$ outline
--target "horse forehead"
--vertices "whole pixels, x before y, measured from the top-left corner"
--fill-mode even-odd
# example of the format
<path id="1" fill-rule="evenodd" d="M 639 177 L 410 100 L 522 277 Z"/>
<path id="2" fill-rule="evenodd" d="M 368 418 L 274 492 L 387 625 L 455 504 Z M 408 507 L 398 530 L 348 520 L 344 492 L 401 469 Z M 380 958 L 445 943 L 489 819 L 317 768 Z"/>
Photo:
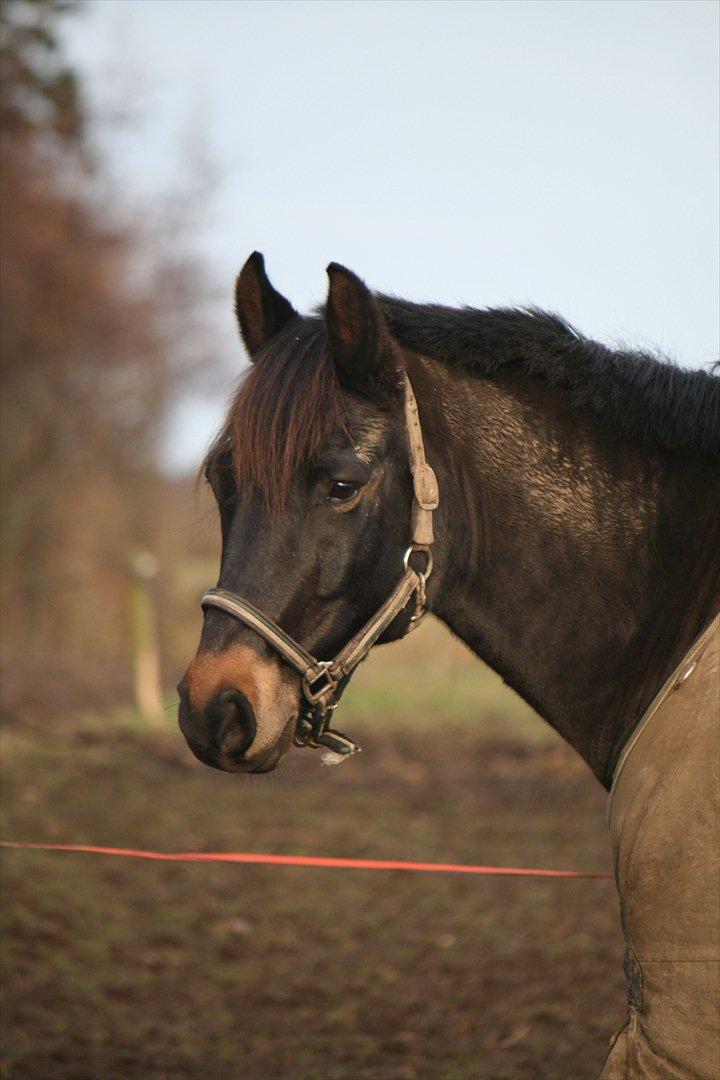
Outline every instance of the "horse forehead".
<path id="1" fill-rule="evenodd" d="M 352 449 L 360 458 L 370 464 L 381 456 L 386 447 L 392 421 L 390 417 L 379 412 L 369 404 L 363 402 L 355 404 L 351 411 Z"/>
<path id="2" fill-rule="evenodd" d="M 356 434 L 353 443 L 353 449 L 359 458 L 369 464 L 376 460 L 383 448 L 386 440 L 387 426 L 382 420 L 378 419 L 366 423 L 360 432 Z"/>

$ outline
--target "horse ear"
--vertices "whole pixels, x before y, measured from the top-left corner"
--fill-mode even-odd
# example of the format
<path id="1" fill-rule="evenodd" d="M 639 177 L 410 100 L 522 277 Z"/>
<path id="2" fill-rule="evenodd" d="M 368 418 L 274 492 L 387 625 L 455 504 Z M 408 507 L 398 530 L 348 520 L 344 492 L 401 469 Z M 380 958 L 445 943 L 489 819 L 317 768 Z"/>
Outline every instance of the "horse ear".
<path id="1" fill-rule="evenodd" d="M 286 298 L 274 289 L 266 274 L 263 254 L 256 251 L 252 253 L 242 268 L 236 281 L 235 294 L 235 310 L 243 340 L 251 358 L 288 322 L 299 315 Z"/>
<path id="2" fill-rule="evenodd" d="M 341 380 L 353 388 L 366 393 L 378 390 L 397 388 L 402 367 L 400 353 L 389 332 L 377 300 L 362 280 L 350 270 L 336 263 L 331 263 L 327 269 L 330 284 L 325 310 L 325 321 L 333 357 Z"/>

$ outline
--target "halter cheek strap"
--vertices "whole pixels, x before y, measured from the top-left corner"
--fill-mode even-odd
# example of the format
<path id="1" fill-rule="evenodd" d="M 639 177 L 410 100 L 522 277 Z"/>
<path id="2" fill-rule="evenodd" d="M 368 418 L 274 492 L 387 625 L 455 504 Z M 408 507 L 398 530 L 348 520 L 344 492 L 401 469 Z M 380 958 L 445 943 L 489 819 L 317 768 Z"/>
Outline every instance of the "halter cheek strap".
<path id="1" fill-rule="evenodd" d="M 253 604 L 231 591 L 219 588 L 210 588 L 201 600 L 202 608 L 216 607 L 235 617 L 262 637 L 302 678 L 303 702 L 296 726 L 295 741 L 297 745 L 328 748 L 343 756 L 359 749 L 353 741 L 328 726 L 336 706 L 340 683 L 348 678 L 388 627 L 415 597 L 415 610 L 405 631 L 409 632 L 417 626 L 426 611 L 426 583 L 433 566 L 431 547 L 434 539 L 432 515 L 439 502 L 438 484 L 433 470 L 426 460 L 417 404 L 409 379 L 404 375 L 404 414 L 414 495 L 413 500 L 410 544 L 403 558 L 404 574 L 383 604 L 331 661 L 320 661 Z M 414 553 L 420 553 L 425 559 L 424 571 L 419 571 L 409 564 Z"/>

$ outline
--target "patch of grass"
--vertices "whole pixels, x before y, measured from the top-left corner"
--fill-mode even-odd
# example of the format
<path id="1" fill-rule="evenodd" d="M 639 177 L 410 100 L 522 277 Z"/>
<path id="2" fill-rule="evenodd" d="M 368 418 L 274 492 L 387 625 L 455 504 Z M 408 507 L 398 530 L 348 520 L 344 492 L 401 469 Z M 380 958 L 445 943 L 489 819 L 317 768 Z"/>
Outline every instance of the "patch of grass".
<path id="1" fill-rule="evenodd" d="M 342 708 L 343 721 L 361 724 L 383 722 L 408 726 L 408 718 L 412 716 L 412 726 L 425 729 L 435 727 L 439 720 L 481 729 L 483 733 L 540 742 L 553 741 L 557 737 L 545 722 L 493 672 L 483 664 L 437 620 L 428 617 L 419 629 L 400 642 L 375 649 L 357 671 L 343 699 Z"/>

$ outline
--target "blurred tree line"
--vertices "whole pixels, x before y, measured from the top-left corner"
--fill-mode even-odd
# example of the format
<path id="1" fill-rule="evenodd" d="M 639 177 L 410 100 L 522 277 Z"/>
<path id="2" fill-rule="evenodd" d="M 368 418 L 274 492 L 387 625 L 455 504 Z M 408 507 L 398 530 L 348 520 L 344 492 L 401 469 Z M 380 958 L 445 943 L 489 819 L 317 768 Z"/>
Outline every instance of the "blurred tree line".
<path id="1" fill-rule="evenodd" d="M 196 597 L 176 593 L 168 570 L 182 554 L 208 555 L 212 547 L 207 534 L 186 527 L 197 516 L 190 483 L 168 481 L 157 471 L 157 446 L 168 410 L 180 391 L 209 364 L 202 314 L 204 283 L 181 232 L 138 214 L 114 195 L 92 154 L 82 87 L 62 56 L 62 23 L 77 6 L 74 0 L 0 0 L 1 65 L 0 158 L 2 221 L 0 344 L 2 355 L 2 656 L 6 709 L 11 715 L 99 704 L 128 694 L 132 675 L 130 611 L 132 553 L 144 549 L 159 557 L 158 608 L 169 665 L 181 663 L 180 652 L 189 648 L 190 633 L 179 643 L 172 623 Z"/>

